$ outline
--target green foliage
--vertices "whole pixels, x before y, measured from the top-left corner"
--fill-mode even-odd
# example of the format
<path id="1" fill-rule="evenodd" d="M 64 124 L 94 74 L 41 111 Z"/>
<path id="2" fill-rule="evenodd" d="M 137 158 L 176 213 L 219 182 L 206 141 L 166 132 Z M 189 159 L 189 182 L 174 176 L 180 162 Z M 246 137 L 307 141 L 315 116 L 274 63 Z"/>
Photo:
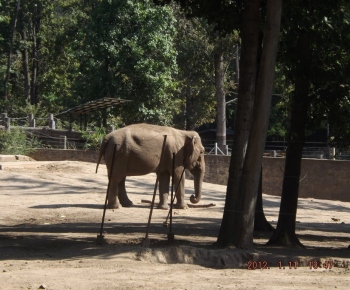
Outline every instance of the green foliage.
<path id="1" fill-rule="evenodd" d="M 274 140 L 285 139 L 288 128 L 289 118 L 289 101 L 292 96 L 292 94 L 294 87 L 286 77 L 281 68 L 283 64 L 279 63 L 276 67 L 275 74 L 274 95 L 273 93 L 272 99 L 270 116 L 268 132 L 268 139 Z"/>
<path id="2" fill-rule="evenodd" d="M 178 54 L 177 61 L 179 68 L 179 72 L 176 78 L 178 82 L 177 98 L 181 103 L 182 110 L 180 114 L 176 115 L 176 123 L 178 127 L 183 128 L 192 129 L 199 126 L 204 123 L 210 123 L 214 121 L 216 113 L 215 86 L 213 78 L 214 74 L 213 57 L 213 52 L 214 46 L 210 41 L 208 32 L 211 28 L 206 22 L 198 18 L 186 19 L 182 13 L 177 10 L 177 20 L 176 27 L 178 32 L 175 41 Z"/>
<path id="3" fill-rule="evenodd" d="M 28 137 L 26 131 L 19 129 L 11 129 L 10 133 L 3 130 L 0 131 L 0 154 L 19 155 L 24 155 L 34 151 L 38 148 L 42 147 L 41 142 L 36 138 L 32 136 Z"/>
<path id="4" fill-rule="evenodd" d="M 173 46 L 174 24 L 175 20 L 169 7 L 156 7 L 146 0 L 135 1 L 127 0 L 115 0 L 111 1 L 103 0 L 97 3 L 91 13 L 91 17 L 83 30 L 85 37 L 82 43 L 82 49 L 78 51 L 80 60 L 80 74 L 75 86 L 75 91 L 84 101 L 105 97 L 113 97 L 133 100 L 123 107 L 122 115 L 126 123 L 143 122 L 162 124 L 171 124 L 173 115 L 177 109 L 176 101 L 173 95 L 176 83 L 172 80 L 177 71 L 176 58 L 176 52 Z"/>
<path id="5" fill-rule="evenodd" d="M 191 128 L 215 122 L 216 112 L 213 55 L 223 34 L 229 39 L 225 53 L 225 83 L 227 101 L 235 97 L 233 44 L 238 40 L 238 33 L 232 36 L 231 32 L 240 28 L 242 1 L 180 1 L 184 12 L 176 5 L 154 6 L 152 2 L 164 4 L 170 1 L 128 0 L 107 0 L 91 1 L 69 0 L 36 0 L 32 1 L 22 1 L 15 32 L 9 84 L 10 97 L 8 101 L 0 100 L 0 112 L 7 112 L 11 118 L 23 117 L 32 112 L 36 118 L 46 118 L 48 113 L 56 113 L 91 100 L 106 97 L 132 99 L 131 103 L 108 110 L 107 124 L 118 126 L 138 122 L 154 123 L 174 126 L 180 128 Z M 341 99 L 348 95 L 349 55 L 349 6 L 346 1 L 339 0 L 333 1 L 328 0 L 321 4 L 312 0 L 309 5 L 299 1 L 286 1 L 284 9 L 279 60 L 270 123 L 269 136 L 284 137 L 287 129 L 289 102 L 294 90 L 293 84 L 297 73 L 294 68 L 297 62 L 295 40 L 301 32 L 309 27 L 313 53 L 312 100 L 308 130 L 312 132 L 323 124 L 330 123 L 332 135 L 337 142 L 347 142 L 346 128 L 340 128 L 339 124 L 347 124 L 338 111 L 344 116 L 347 106 L 337 106 L 346 102 Z M 0 79 L 5 76 L 12 23 L 17 0 L 3 0 L 0 5 Z M 29 76 L 32 81 L 34 57 L 32 53 L 34 44 L 37 44 L 39 65 L 35 84 L 37 100 L 33 103 L 25 95 L 25 80 L 23 68 L 23 52 L 27 50 L 29 57 Z M 88 121 L 93 126 L 101 127 L 101 113 L 92 113 Z M 227 105 L 228 119 L 232 114 L 234 105 Z M 36 38 L 31 32 L 36 26 Z M 27 39 L 23 40 L 23 32 L 27 33 Z M 4 86 L 0 85 L 0 97 Z"/>
<path id="6" fill-rule="evenodd" d="M 209 24 L 207 20 L 196 17 L 186 18 L 185 14 L 175 5 L 173 5 L 175 16 L 177 20 L 176 24 L 177 34 L 175 38 L 175 43 L 178 54 L 177 58 L 178 70 L 176 77 L 178 84 L 178 89 L 176 93 L 177 99 L 181 101 L 181 110 L 179 114 L 175 116 L 175 123 L 177 127 L 189 129 L 193 129 L 204 124 L 209 124 L 215 122 L 216 114 L 215 82 L 214 81 L 214 54 L 218 47 L 224 51 L 225 83 L 226 95 L 229 95 L 235 88 L 233 77 L 234 73 L 232 69 L 233 51 L 232 47 L 233 43 L 237 41 L 238 36 L 233 34 L 227 34 L 225 38 L 223 37 L 214 30 L 214 26 Z"/>
<path id="7" fill-rule="evenodd" d="M 345 146 L 350 144 L 347 121 L 345 121 L 350 115 L 348 100 L 350 92 L 350 58 L 348 52 L 350 43 L 349 8 L 346 0 L 339 0 L 335 1 L 325 1 L 321 3 L 313 0 L 309 3 L 296 1 L 288 1 L 285 6 L 282 21 L 282 31 L 279 57 L 281 72 L 288 83 L 295 85 L 298 79 L 306 77 L 309 84 L 309 94 L 306 101 L 310 103 L 308 116 L 307 131 L 310 133 L 329 124 L 332 141 L 339 145 Z M 301 72 L 298 67 L 300 50 L 305 51 L 305 47 L 301 48 L 296 46 L 297 39 L 304 34 L 310 48 L 308 59 L 311 69 L 307 73 L 303 67 Z M 288 94 L 294 99 L 294 88 Z"/>
<path id="8" fill-rule="evenodd" d="M 84 149 L 89 149 L 98 150 L 100 147 L 101 140 L 103 139 L 106 134 L 106 130 L 103 128 L 94 127 L 93 131 L 81 131 L 82 135 L 83 138 L 86 139 L 86 142 L 84 146 Z"/>
<path id="9" fill-rule="evenodd" d="M 223 0 L 210 1 L 196 0 L 177 0 L 174 2 L 178 2 L 187 14 L 192 16 L 199 17 L 206 19 L 210 25 L 212 25 L 216 31 L 217 31 L 222 35 L 226 35 L 232 33 L 232 31 L 237 30 L 240 28 L 242 18 L 243 2 L 245 1 L 239 0 L 229 0 L 231 1 Z M 169 1 L 159 0 L 152 0 L 156 3 L 163 3 Z"/>

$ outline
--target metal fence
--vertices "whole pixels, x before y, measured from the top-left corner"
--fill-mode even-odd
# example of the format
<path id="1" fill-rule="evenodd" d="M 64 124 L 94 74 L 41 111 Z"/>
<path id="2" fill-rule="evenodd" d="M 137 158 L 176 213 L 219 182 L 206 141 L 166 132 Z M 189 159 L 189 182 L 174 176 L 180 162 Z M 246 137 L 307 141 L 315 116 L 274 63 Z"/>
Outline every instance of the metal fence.
<path id="1" fill-rule="evenodd" d="M 48 118 L 34 118 L 34 114 L 28 114 L 28 117 L 13 118 L 9 117 L 6 113 L 2 113 L 0 121 L 0 127 L 7 131 L 11 131 L 11 128 L 21 129 L 26 131 L 28 138 L 36 137 L 41 143 L 43 147 L 48 148 L 75 149 L 83 149 L 86 143 L 86 141 L 82 138 L 74 138 L 68 137 L 71 131 L 69 130 L 63 131 L 65 130 L 56 130 L 57 127 L 62 128 L 70 128 L 71 126 L 68 122 L 55 118 L 52 114 L 48 114 Z M 50 132 L 44 133 L 41 129 L 45 129 L 56 131 L 55 134 L 50 134 Z M 57 136 L 57 132 L 62 132 L 61 135 Z"/>
<path id="2" fill-rule="evenodd" d="M 330 146 L 327 142 L 305 142 L 302 154 L 303 159 L 304 158 L 321 159 L 350 160 L 350 150 L 345 150 Z M 274 157 L 284 157 L 286 153 L 287 146 L 287 142 L 283 141 L 267 141 L 265 144 L 264 155 Z M 217 145 L 216 140 L 202 139 L 203 146 L 204 146 L 207 153 L 208 154 L 227 155 L 231 155 L 232 149 L 232 141 L 227 142 L 228 149 L 227 150 L 228 154 L 224 154 L 224 150 L 223 150 Z"/>
<path id="3" fill-rule="evenodd" d="M 63 132 L 61 136 L 54 136 L 38 131 L 29 133 L 29 135 L 37 137 L 45 147 L 50 148 L 75 149 L 83 149 L 86 143 L 86 141 L 81 138 L 73 138 L 67 137 L 69 131 L 71 133 L 71 124 L 67 122 L 54 117 L 53 114 L 49 114 L 47 118 L 34 118 L 34 114 L 28 114 L 28 117 L 16 118 L 9 118 L 6 113 L 1 113 L 0 126 L 2 125 L 5 130 L 10 131 L 11 126 L 19 128 L 48 128 L 54 130 L 58 127 L 67 130 L 67 135 Z M 342 150 L 338 148 L 332 147 L 326 142 L 305 142 L 302 155 L 304 158 L 327 159 L 350 160 L 350 150 Z M 218 146 L 216 140 L 208 139 L 202 139 L 203 146 L 208 154 L 225 155 L 231 155 L 232 151 L 232 141 L 227 140 L 227 146 Z M 287 142 L 283 141 L 267 141 L 265 144 L 265 155 L 275 157 L 281 157 L 285 156 L 287 146 Z M 112 127 L 110 131 L 115 130 Z"/>
<path id="4" fill-rule="evenodd" d="M 52 136 L 48 134 L 46 134 L 40 131 L 34 131 L 36 132 L 31 131 L 33 132 L 28 132 L 29 137 L 34 137 L 38 139 L 41 143 L 44 148 L 65 149 L 84 149 L 86 142 L 84 139 L 80 138 L 73 138 L 67 137 L 68 133 L 68 130 L 66 135 L 64 135 L 64 131 L 61 136 Z"/>

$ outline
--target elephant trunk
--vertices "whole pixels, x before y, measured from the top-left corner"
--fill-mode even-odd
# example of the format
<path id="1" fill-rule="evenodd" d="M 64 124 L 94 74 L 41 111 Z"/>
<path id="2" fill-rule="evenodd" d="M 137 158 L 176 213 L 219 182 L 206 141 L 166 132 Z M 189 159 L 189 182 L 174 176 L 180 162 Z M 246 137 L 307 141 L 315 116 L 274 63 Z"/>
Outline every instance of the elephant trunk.
<path id="1" fill-rule="evenodd" d="M 193 174 L 194 176 L 194 184 L 195 194 L 193 195 L 191 195 L 190 199 L 191 203 L 195 204 L 199 202 L 201 198 L 202 184 L 204 177 L 204 171 L 198 171 Z"/>

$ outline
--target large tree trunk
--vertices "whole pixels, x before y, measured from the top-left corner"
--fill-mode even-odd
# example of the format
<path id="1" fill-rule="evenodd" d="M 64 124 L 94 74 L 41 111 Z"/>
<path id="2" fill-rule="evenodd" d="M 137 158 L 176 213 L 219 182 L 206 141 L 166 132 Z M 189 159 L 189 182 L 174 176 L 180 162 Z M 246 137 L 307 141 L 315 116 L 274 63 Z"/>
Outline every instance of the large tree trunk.
<path id="1" fill-rule="evenodd" d="M 295 227 L 297 208 L 302 155 L 303 146 L 305 141 L 305 131 L 307 120 L 307 114 L 310 103 L 309 91 L 310 87 L 309 79 L 311 54 L 310 45 L 308 36 L 304 34 L 299 36 L 297 47 L 298 58 L 299 60 L 297 71 L 297 76 L 295 84 L 295 90 L 293 98 L 291 102 L 290 123 L 290 128 L 288 133 L 286 157 L 282 193 L 280 209 L 277 227 L 275 232 L 268 243 L 270 245 L 275 244 L 289 246 L 302 246 L 295 232 Z"/>
<path id="2" fill-rule="evenodd" d="M 16 27 L 18 15 L 18 13 L 20 6 L 20 0 L 18 0 L 17 3 L 15 12 L 14 17 L 13 23 L 10 36 L 10 41 L 7 59 L 7 67 L 4 82 L 4 100 L 7 100 L 8 98 L 8 83 L 10 74 L 11 62 L 13 46 L 13 40 L 14 34 Z"/>
<path id="3" fill-rule="evenodd" d="M 230 162 L 229 175 L 223 217 L 217 241 L 217 245 L 221 247 L 229 245 L 233 241 L 234 231 L 234 215 L 236 200 L 239 194 L 239 182 L 242 174 L 243 164 L 247 148 L 252 116 L 255 93 L 257 58 L 260 11 L 259 13 L 260 4 L 260 0 L 246 1 L 243 18 L 241 55 L 240 64 L 240 80 L 238 92 L 238 99 L 234 130 L 234 138 L 232 148 L 232 153 Z"/>
<path id="4" fill-rule="evenodd" d="M 222 44 L 220 39 L 214 55 L 215 78 L 215 82 L 216 94 L 215 92 L 217 103 L 217 125 L 216 140 L 218 145 L 221 150 L 224 150 L 226 146 L 226 105 L 224 85 L 224 81 L 223 58 L 223 53 Z"/>
<path id="5" fill-rule="evenodd" d="M 243 169 L 240 185 L 239 196 L 236 207 L 234 228 L 237 233 L 234 237 L 234 243 L 237 248 L 253 248 L 253 237 L 256 202 L 264 149 L 267 133 L 270 113 L 274 74 L 279 39 L 282 8 L 282 0 L 269 0 L 267 4 L 267 12 L 264 30 L 263 48 L 255 99 L 254 104 L 254 117 L 248 143 L 248 147 Z"/>

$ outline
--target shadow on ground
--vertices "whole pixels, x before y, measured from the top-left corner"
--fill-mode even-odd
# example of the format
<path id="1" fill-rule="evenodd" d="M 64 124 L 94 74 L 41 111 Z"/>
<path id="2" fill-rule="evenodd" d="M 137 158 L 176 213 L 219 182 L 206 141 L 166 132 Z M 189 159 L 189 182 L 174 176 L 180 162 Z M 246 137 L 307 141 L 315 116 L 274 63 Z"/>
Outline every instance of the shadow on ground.
<path id="1" fill-rule="evenodd" d="M 104 237 L 102 245 L 97 238 L 100 231 L 100 223 L 62 223 L 52 224 L 48 226 L 26 223 L 13 226 L 0 226 L 0 260 L 10 259 L 33 260 L 40 259 L 44 260 L 81 259 L 85 257 L 107 259 L 126 253 L 132 254 L 135 259 L 163 263 L 191 263 L 213 268 L 238 267 L 246 267 L 249 261 L 267 261 L 271 267 L 278 267 L 280 262 L 287 266 L 289 261 L 297 261 L 298 266 L 308 266 L 311 260 L 321 263 L 322 259 L 332 259 L 334 266 L 350 267 L 350 250 L 346 248 L 309 247 L 306 249 L 269 247 L 256 243 L 254 251 L 244 251 L 231 248 L 227 249 L 219 249 L 205 239 L 201 241 L 198 237 L 211 237 L 214 241 L 219 229 L 216 225 L 220 225 L 218 219 L 199 219 L 198 222 L 195 217 L 191 224 L 178 222 L 172 226 L 176 241 L 170 243 L 167 238 L 169 229 L 161 224 L 151 224 L 149 236 L 149 247 L 142 247 L 146 231 L 146 225 L 138 223 L 109 223 L 105 225 L 103 232 Z M 322 241 L 323 236 L 308 234 L 298 235 L 302 241 L 310 240 L 315 241 Z M 256 240 L 268 239 L 271 233 L 258 233 Z M 314 229 L 314 224 L 303 224 L 304 229 Z M 332 238 L 347 240 L 342 236 L 332 236 Z"/>

